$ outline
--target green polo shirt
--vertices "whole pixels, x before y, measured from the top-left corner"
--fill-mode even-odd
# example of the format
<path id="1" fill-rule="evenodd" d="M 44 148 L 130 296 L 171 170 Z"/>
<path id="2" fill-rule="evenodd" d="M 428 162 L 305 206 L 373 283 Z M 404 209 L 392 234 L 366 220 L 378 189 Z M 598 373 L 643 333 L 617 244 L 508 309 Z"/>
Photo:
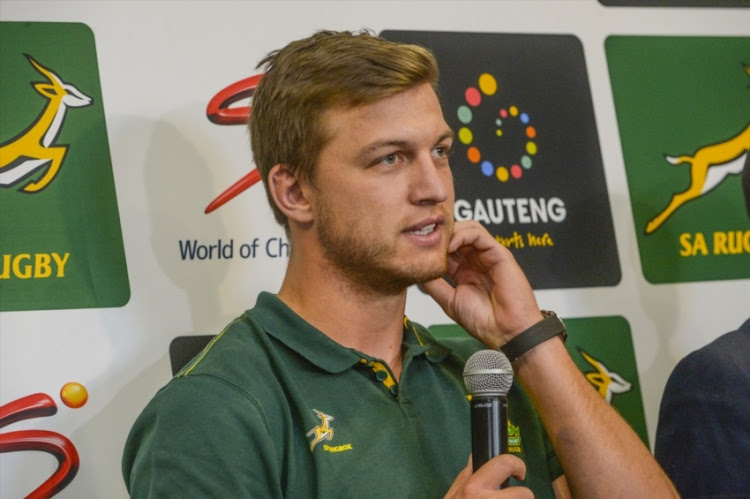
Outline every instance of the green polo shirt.
<path id="1" fill-rule="evenodd" d="M 153 398 L 133 425 L 124 450 L 123 473 L 131 497 L 203 497 L 304 498 L 308 497 L 409 498 L 442 497 L 466 462 L 471 451 L 469 406 L 461 374 L 466 359 L 483 345 L 472 339 L 436 340 L 424 328 L 405 319 L 403 372 L 397 384 L 384 362 L 338 344 L 300 318 L 272 294 L 262 292 L 255 307 L 234 321 Z M 563 473 L 532 406 L 522 390 L 514 385 L 509 394 L 509 447 L 527 463 L 527 477 L 525 483 L 538 497 L 553 497 L 550 482 Z"/>

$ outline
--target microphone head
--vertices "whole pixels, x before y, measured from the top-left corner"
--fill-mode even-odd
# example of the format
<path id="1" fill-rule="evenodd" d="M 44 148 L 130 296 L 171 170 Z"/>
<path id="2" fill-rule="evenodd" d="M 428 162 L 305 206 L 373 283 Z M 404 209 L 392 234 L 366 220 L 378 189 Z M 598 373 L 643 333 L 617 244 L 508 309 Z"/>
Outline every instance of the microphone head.
<path id="1" fill-rule="evenodd" d="M 501 351 L 488 349 L 478 351 L 471 355 L 464 366 L 463 377 L 465 385 L 469 393 L 473 395 L 490 394 L 506 396 L 511 386 L 513 379 L 513 370 L 509 360 Z"/>

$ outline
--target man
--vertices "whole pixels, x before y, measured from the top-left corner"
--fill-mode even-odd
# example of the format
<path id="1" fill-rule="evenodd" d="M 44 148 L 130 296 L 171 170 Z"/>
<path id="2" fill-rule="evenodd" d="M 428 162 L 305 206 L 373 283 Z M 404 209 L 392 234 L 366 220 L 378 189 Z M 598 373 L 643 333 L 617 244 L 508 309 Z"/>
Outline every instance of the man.
<path id="1" fill-rule="evenodd" d="M 254 309 L 239 317 L 153 399 L 135 424 L 124 451 L 123 472 L 132 496 L 279 497 L 530 497 L 531 490 L 539 497 L 661 497 L 675 494 L 670 482 L 630 427 L 590 387 L 568 356 L 558 331 L 538 344 L 539 324 L 561 324 L 554 316 L 544 320 L 530 286 L 510 253 L 476 222 L 453 223 L 454 190 L 448 158 L 453 138 L 435 93 L 439 71 L 433 55 L 423 48 L 395 43 L 368 34 L 321 32 L 271 53 L 261 64 L 267 68 L 254 96 L 250 128 L 253 152 L 277 220 L 283 225 L 292 244 L 288 267 L 278 295 L 262 293 Z M 468 402 L 461 377 L 464 362 L 476 349 L 504 347 L 515 336 L 524 340 L 514 343 L 514 370 L 526 392 L 515 386 L 509 395 L 510 422 L 520 428 L 522 458 L 509 454 L 496 457 L 472 474 Z M 404 316 L 407 286 L 417 283 L 478 340 L 438 341 Z M 510 475 L 527 487 L 498 488 Z M 441 278 L 447 272 L 456 287 Z"/>
<path id="2" fill-rule="evenodd" d="M 704 347 L 688 355 L 677 364 L 666 385 L 660 409 L 655 446 L 655 455 L 684 497 L 750 497 L 750 318 L 737 330 L 723 335 Z M 742 175 L 742 183 L 747 213 L 750 218 L 750 156 L 748 154 Z"/>

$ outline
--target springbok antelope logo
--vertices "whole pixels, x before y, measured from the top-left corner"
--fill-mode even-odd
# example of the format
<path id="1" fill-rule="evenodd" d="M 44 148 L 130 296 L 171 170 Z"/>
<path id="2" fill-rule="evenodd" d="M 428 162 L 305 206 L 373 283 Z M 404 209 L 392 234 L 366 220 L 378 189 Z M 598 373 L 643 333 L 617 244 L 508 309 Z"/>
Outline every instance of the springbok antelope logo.
<path id="1" fill-rule="evenodd" d="M 596 369 L 596 371 L 585 373 L 586 378 L 597 390 L 600 395 L 610 404 L 614 395 L 629 392 L 632 388 L 632 384 L 626 380 L 619 374 L 610 370 L 600 361 L 594 358 L 583 350 L 579 348 L 580 353 L 588 363 Z"/>
<path id="2" fill-rule="evenodd" d="M 312 451 L 317 443 L 324 440 L 329 441 L 333 439 L 334 431 L 330 424 L 335 418 L 315 409 L 313 410 L 317 417 L 321 420 L 321 424 L 315 427 L 306 433 L 306 436 L 312 436 L 314 437 L 310 444 L 310 450 Z"/>
<path id="3" fill-rule="evenodd" d="M 655 231 L 679 208 L 687 202 L 698 198 L 708 193 L 716 187 L 729 175 L 741 173 L 750 147 L 750 123 L 736 135 L 724 141 L 700 147 L 692 156 L 685 155 L 677 156 L 665 156 L 666 160 L 673 165 L 678 165 L 686 163 L 690 165 L 690 184 L 685 191 L 673 194 L 669 203 L 663 211 L 647 223 L 645 230 L 647 235 Z M 750 76 L 750 65 L 743 65 L 746 73 Z"/>
<path id="4" fill-rule="evenodd" d="M 46 172 L 37 179 L 29 182 L 17 190 L 29 193 L 38 192 L 48 186 L 58 173 L 68 151 L 68 146 L 54 144 L 62 128 L 68 108 L 85 107 L 91 105 L 92 99 L 70 84 L 65 82 L 51 70 L 41 65 L 29 55 L 25 54 L 32 66 L 48 80 L 44 82 L 36 82 L 32 84 L 33 88 L 49 101 L 38 117 L 22 132 L 7 142 L 0 144 L 0 187 L 10 187 L 22 181 L 46 166 Z"/>

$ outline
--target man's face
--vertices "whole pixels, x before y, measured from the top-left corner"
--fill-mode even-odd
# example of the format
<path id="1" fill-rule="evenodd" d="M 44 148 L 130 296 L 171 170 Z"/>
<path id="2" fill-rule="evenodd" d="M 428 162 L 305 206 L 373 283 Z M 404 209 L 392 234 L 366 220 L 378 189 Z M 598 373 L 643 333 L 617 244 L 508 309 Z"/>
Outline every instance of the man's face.
<path id="1" fill-rule="evenodd" d="M 369 105 L 348 109 L 337 108 L 326 113 L 323 122 L 331 139 L 320 153 L 310 195 L 314 214 L 314 225 L 323 254 L 334 271 L 358 284 L 377 292 L 399 292 L 409 285 L 438 277 L 446 271 L 447 245 L 452 232 L 454 194 L 452 176 L 448 161 L 453 135 L 445 121 L 437 98 L 430 85 L 425 84 Z"/>

